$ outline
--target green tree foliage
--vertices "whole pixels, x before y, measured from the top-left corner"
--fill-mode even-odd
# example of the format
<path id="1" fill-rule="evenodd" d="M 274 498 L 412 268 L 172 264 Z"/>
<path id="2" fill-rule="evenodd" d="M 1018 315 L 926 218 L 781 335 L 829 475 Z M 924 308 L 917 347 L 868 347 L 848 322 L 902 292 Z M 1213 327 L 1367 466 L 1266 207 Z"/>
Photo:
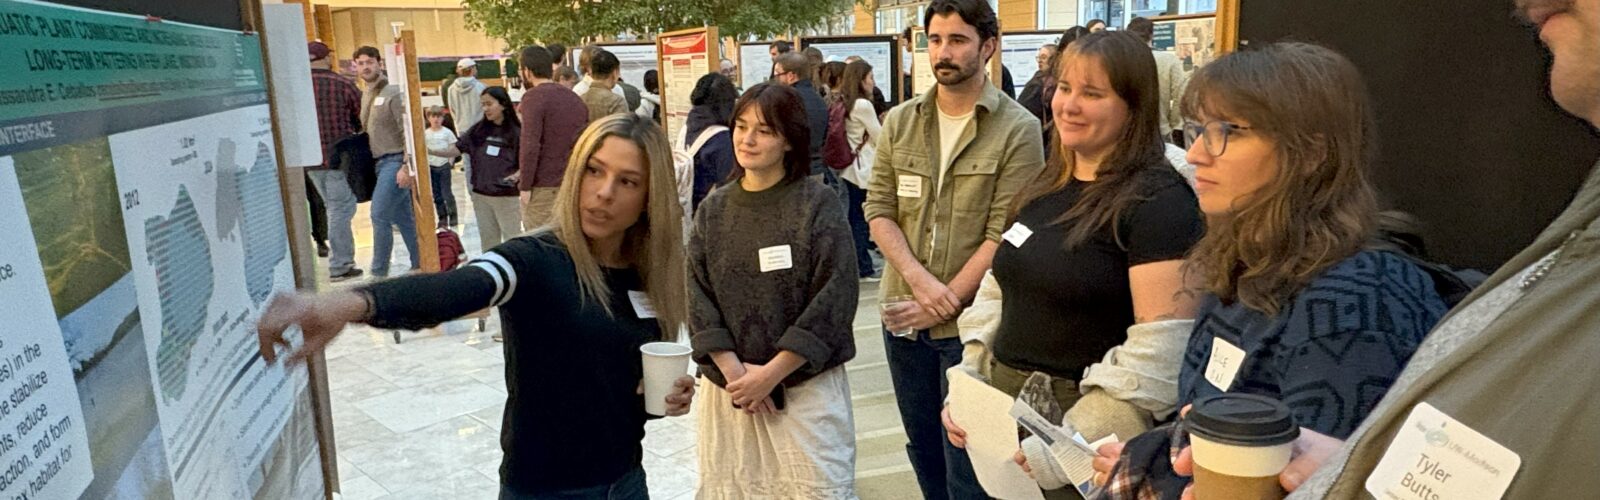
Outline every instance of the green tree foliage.
<path id="1" fill-rule="evenodd" d="M 627 33 L 645 35 L 709 25 L 718 27 L 722 36 L 740 36 L 753 35 L 766 37 L 823 26 L 828 19 L 850 12 L 856 0 L 463 0 L 469 25 L 492 36 L 505 39 L 511 47 L 540 42 L 561 42 L 576 44 L 592 38 Z"/>

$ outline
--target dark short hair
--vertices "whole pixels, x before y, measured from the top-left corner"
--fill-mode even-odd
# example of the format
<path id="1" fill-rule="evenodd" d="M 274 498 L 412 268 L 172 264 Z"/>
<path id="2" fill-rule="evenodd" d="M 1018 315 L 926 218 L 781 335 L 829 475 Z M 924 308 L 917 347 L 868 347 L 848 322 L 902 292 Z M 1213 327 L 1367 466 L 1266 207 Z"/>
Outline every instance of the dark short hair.
<path id="1" fill-rule="evenodd" d="M 543 47 L 536 45 L 528 45 L 521 49 L 518 62 L 520 68 L 526 69 L 536 77 L 546 79 L 552 78 L 553 68 L 552 54 Z"/>
<path id="2" fill-rule="evenodd" d="M 794 73 L 802 80 L 810 80 L 815 69 L 811 60 L 803 54 L 794 52 L 788 52 L 779 55 L 774 61 L 775 64 L 782 67 L 785 71 Z"/>
<path id="3" fill-rule="evenodd" d="M 901 35 L 903 41 L 909 43 L 912 36 L 914 27 L 908 26 L 903 29 Z"/>
<path id="4" fill-rule="evenodd" d="M 614 54 L 603 49 L 596 52 L 590 63 L 590 72 L 591 76 L 603 77 L 608 76 L 617 71 L 620 66 L 620 62 Z"/>
<path id="5" fill-rule="evenodd" d="M 362 46 L 356 49 L 352 57 L 352 60 L 365 56 L 378 60 L 382 60 L 383 58 L 381 52 L 377 48 L 370 46 Z"/>
<path id="6" fill-rule="evenodd" d="M 690 95 L 691 106 L 704 107 L 710 110 L 717 123 L 730 126 L 734 106 L 739 96 L 738 90 L 727 77 L 719 73 L 708 73 L 698 80 Z"/>
<path id="7" fill-rule="evenodd" d="M 791 42 L 784 40 L 778 40 L 771 43 L 769 47 L 771 48 L 775 48 L 779 54 L 784 54 L 793 50 L 793 46 Z"/>
<path id="8" fill-rule="evenodd" d="M 565 64 L 569 56 L 567 47 L 558 43 L 552 43 L 547 46 L 546 49 L 550 54 L 552 60 L 552 64 Z"/>
<path id="9" fill-rule="evenodd" d="M 1154 23 L 1149 19 L 1142 17 L 1136 17 L 1132 19 L 1124 30 L 1134 34 L 1143 39 L 1146 43 L 1150 43 L 1153 39 L 1154 29 Z"/>
<path id="10" fill-rule="evenodd" d="M 652 69 L 647 71 L 646 71 L 642 78 L 643 80 L 642 84 L 647 92 L 655 94 L 660 94 L 658 70 Z"/>
<path id="11" fill-rule="evenodd" d="M 577 81 L 580 77 L 576 71 L 576 70 L 569 66 L 562 66 L 556 76 L 556 81 L 568 81 L 566 80 Z"/>
<path id="12" fill-rule="evenodd" d="M 999 26 L 996 14 L 986 0 L 934 0 L 927 6 L 924 18 L 924 26 L 929 26 L 934 17 L 940 15 L 956 14 L 967 24 L 975 27 L 981 41 L 997 38 L 999 31 Z"/>
<path id="13" fill-rule="evenodd" d="M 784 139 L 791 148 L 784 154 L 785 182 L 802 179 L 809 175 L 811 163 L 809 148 L 811 133 L 800 92 L 789 86 L 775 83 L 762 83 L 751 88 L 740 97 L 734 107 L 732 119 L 736 120 L 744 111 L 753 107 L 758 109 L 766 123 Z M 744 174 L 744 169 L 735 156 L 735 166 L 729 180 L 740 179 Z"/>

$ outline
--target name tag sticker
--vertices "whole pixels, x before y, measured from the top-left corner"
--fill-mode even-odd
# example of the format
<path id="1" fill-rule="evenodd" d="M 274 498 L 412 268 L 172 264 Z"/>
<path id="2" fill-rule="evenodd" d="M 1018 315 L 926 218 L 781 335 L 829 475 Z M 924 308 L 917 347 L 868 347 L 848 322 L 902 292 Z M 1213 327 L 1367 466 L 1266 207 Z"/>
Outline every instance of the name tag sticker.
<path id="1" fill-rule="evenodd" d="M 1031 236 L 1033 232 L 1020 222 L 1014 222 L 1011 228 L 1003 234 L 1003 239 L 1009 242 L 1014 246 L 1020 248 Z"/>
<path id="2" fill-rule="evenodd" d="M 1246 356 L 1245 352 L 1231 343 L 1218 337 L 1214 337 L 1210 359 L 1205 371 L 1205 379 L 1224 392 L 1230 389 Z"/>
<path id="3" fill-rule="evenodd" d="M 636 315 L 640 319 L 651 319 L 657 317 L 651 301 L 646 293 L 642 291 L 627 291 L 629 298 Z"/>
<path id="4" fill-rule="evenodd" d="M 915 175 L 898 175 L 897 197 L 918 198 L 922 197 L 923 177 Z"/>
<path id="5" fill-rule="evenodd" d="M 759 264 L 760 272 L 764 273 L 774 271 L 790 269 L 793 267 L 792 250 L 790 245 L 781 245 L 779 246 L 768 247 L 759 250 Z"/>
<path id="6" fill-rule="evenodd" d="M 379 96 L 381 97 L 374 97 L 372 104 L 374 106 L 380 106 L 384 104 L 387 98 Z"/>
<path id="7" fill-rule="evenodd" d="M 489 156 L 499 156 L 500 150 L 501 149 L 497 146 L 490 145 L 486 147 L 486 154 Z"/>
<path id="8" fill-rule="evenodd" d="M 1520 456 L 1449 416 L 1424 401 L 1414 408 L 1365 484 L 1366 490 L 1378 499 L 1393 498 L 1429 500 L 1484 499 L 1501 499 L 1520 467 Z"/>

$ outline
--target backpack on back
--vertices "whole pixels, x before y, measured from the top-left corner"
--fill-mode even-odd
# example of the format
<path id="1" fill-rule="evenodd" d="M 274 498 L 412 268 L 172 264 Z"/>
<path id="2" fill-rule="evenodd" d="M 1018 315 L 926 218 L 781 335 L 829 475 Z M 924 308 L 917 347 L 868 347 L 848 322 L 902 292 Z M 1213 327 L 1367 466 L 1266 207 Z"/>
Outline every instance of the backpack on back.
<path id="1" fill-rule="evenodd" d="M 677 184 L 677 196 L 684 215 L 684 229 L 686 239 L 692 217 L 692 199 L 694 191 L 695 168 L 694 157 L 703 146 L 712 138 L 718 134 L 729 130 L 726 126 L 718 125 L 712 125 L 705 128 L 696 138 L 692 144 L 686 145 L 685 140 L 688 128 L 682 128 L 673 143 L 672 153 Z"/>
<path id="2" fill-rule="evenodd" d="M 840 99 L 832 99 L 828 109 L 828 126 L 822 151 L 823 161 L 829 167 L 835 170 L 842 170 L 849 167 L 855 163 L 860 147 L 852 149 L 849 144 L 846 123 L 851 110 L 849 104 Z M 866 137 L 861 145 L 866 145 Z"/>

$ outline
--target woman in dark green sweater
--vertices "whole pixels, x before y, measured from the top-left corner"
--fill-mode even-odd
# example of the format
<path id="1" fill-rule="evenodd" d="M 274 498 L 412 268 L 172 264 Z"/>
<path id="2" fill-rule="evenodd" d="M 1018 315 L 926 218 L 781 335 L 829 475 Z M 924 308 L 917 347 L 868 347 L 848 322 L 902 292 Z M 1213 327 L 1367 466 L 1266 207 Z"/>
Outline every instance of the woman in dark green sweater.
<path id="1" fill-rule="evenodd" d="M 699 498 L 854 498 L 854 429 L 847 378 L 842 365 L 856 354 L 851 327 L 859 298 L 852 237 L 837 196 L 831 188 L 808 178 L 810 133 L 799 93 L 786 85 L 761 84 L 748 91 L 735 105 L 733 131 L 736 166 L 731 183 L 709 195 L 699 206 L 690 242 L 692 343 L 701 374 L 698 432 L 701 476 Z"/>

